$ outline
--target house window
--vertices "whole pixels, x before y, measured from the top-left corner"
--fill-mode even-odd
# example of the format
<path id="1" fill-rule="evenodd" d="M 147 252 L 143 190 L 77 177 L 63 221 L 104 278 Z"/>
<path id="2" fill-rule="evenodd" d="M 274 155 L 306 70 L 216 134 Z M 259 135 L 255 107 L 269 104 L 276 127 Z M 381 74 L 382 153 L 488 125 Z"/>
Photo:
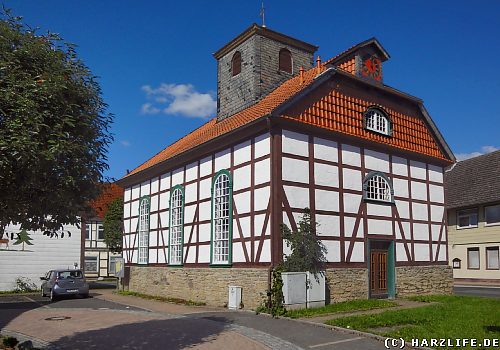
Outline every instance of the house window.
<path id="1" fill-rule="evenodd" d="M 461 267 L 461 260 L 458 258 L 454 258 L 456 259 L 453 259 L 452 263 L 452 267 L 455 269 L 460 269 Z"/>
<path id="2" fill-rule="evenodd" d="M 88 222 L 85 227 L 85 239 L 88 240 L 90 239 L 91 230 L 91 226 Z"/>
<path id="3" fill-rule="evenodd" d="M 392 131 L 391 128 L 391 123 L 386 113 L 378 108 L 368 108 L 365 113 L 365 129 L 376 132 L 385 135 L 390 136 Z"/>
<path id="4" fill-rule="evenodd" d="M 98 221 L 88 221 L 90 222 L 86 223 L 85 230 L 85 239 L 90 240 L 104 240 L 104 233 L 103 226 L 102 222 Z"/>
<path id="5" fill-rule="evenodd" d="M 97 239 L 100 240 L 104 240 L 104 233 L 103 224 L 101 223 L 97 223 Z"/>
<path id="6" fill-rule="evenodd" d="M 499 247 L 487 247 L 486 250 L 487 265 L 487 269 L 500 269 L 499 260 Z"/>
<path id="7" fill-rule="evenodd" d="M 363 187 L 364 193 L 364 199 L 369 200 L 392 203 L 393 201 L 393 192 L 391 184 L 389 180 L 385 174 L 377 172 L 371 172 L 366 176 Z"/>
<path id="8" fill-rule="evenodd" d="M 231 264 L 230 255 L 232 231 L 232 198 L 232 185 L 229 172 L 226 169 L 217 174 L 213 183 L 212 193 L 213 197 L 212 226 L 212 264 Z"/>
<path id="9" fill-rule="evenodd" d="M 457 228 L 461 229 L 464 228 L 473 228 L 478 226 L 478 214 L 477 209 L 469 209 L 465 210 L 461 210 L 457 212 Z"/>
<path id="10" fill-rule="evenodd" d="M 500 224 L 500 205 L 493 205 L 495 206 L 491 206 L 485 207 L 485 224 L 488 225 L 495 225 Z"/>
<path id="11" fill-rule="evenodd" d="M 279 70 L 282 71 L 292 74 L 292 56 L 289 50 L 285 49 L 281 49 L 279 53 Z"/>
<path id="12" fill-rule="evenodd" d="M 149 197 L 143 197 L 140 202 L 139 209 L 138 238 L 139 242 L 138 261 L 139 264 L 148 264 L 149 242 L 149 227 L 150 205 L 150 201 Z"/>
<path id="13" fill-rule="evenodd" d="M 469 248 L 467 249 L 468 263 L 468 269 L 479 269 L 480 267 L 480 259 L 479 248 Z"/>
<path id="14" fill-rule="evenodd" d="M 97 273 L 98 271 L 97 256 L 85 256 L 85 272 L 90 273 Z"/>
<path id="15" fill-rule="evenodd" d="M 241 71 L 241 54 L 238 50 L 237 52 L 235 52 L 232 58 L 231 66 L 232 76 L 234 76 L 238 75 Z"/>
<path id="16" fill-rule="evenodd" d="M 170 208 L 171 212 L 170 217 L 169 251 L 169 263 L 172 265 L 182 265 L 183 247 L 183 211 L 184 207 L 183 188 L 180 186 L 176 186 L 171 190 Z"/>

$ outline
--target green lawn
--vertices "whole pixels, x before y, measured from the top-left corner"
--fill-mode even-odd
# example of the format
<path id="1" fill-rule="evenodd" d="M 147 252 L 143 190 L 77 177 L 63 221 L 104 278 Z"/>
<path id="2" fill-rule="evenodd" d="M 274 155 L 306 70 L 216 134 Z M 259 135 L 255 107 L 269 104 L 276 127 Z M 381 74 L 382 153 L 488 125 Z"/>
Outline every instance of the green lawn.
<path id="1" fill-rule="evenodd" d="M 310 317 L 321 316 L 326 314 L 346 312 L 364 310 L 368 310 L 381 308 L 385 308 L 397 306 L 395 302 L 385 300 L 370 299 L 366 300 L 355 300 L 343 302 L 327 305 L 323 307 L 319 308 L 306 309 L 292 310 L 287 311 L 286 316 L 292 318 Z"/>
<path id="2" fill-rule="evenodd" d="M 397 338 L 401 337 L 410 342 L 414 338 L 422 339 L 437 338 L 448 338 L 452 339 L 477 338 L 479 343 L 481 339 L 500 339 L 500 299 L 458 296 L 421 296 L 412 298 L 412 300 L 428 302 L 438 302 L 435 304 L 414 309 L 396 310 L 387 310 L 380 314 L 341 318 L 329 320 L 327 324 L 360 330 L 378 334 L 388 337 Z"/>

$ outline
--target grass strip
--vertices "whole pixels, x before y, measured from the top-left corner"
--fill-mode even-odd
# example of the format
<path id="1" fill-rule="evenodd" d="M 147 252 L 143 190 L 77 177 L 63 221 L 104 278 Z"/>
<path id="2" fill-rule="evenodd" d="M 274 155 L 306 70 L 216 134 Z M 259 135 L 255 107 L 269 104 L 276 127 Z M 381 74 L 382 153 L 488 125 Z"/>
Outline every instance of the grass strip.
<path id="1" fill-rule="evenodd" d="M 133 296 L 149 300 L 153 300 L 171 303 L 192 306 L 204 306 L 207 304 L 203 302 L 200 302 L 178 298 L 167 297 L 150 295 L 136 292 L 128 291 L 115 291 L 114 293 L 121 295 L 129 296 Z"/>
<path id="2" fill-rule="evenodd" d="M 366 300 L 354 300 L 343 302 L 336 303 L 324 306 L 325 307 L 307 309 L 291 310 L 287 311 L 286 316 L 293 318 L 314 317 L 328 314 L 339 313 L 354 311 L 367 310 L 383 308 L 387 308 L 396 306 L 398 305 L 394 302 L 386 300 L 370 299 Z"/>

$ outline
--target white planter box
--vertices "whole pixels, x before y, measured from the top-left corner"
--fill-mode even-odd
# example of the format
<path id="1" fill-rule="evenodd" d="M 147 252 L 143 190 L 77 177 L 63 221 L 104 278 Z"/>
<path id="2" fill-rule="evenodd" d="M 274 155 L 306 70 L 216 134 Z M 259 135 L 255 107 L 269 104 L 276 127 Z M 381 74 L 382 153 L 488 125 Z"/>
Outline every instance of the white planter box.
<path id="1" fill-rule="evenodd" d="M 284 303 L 285 307 L 290 310 L 295 309 L 320 307 L 325 305 L 325 274 L 319 274 L 315 277 L 311 272 L 282 272 Z"/>

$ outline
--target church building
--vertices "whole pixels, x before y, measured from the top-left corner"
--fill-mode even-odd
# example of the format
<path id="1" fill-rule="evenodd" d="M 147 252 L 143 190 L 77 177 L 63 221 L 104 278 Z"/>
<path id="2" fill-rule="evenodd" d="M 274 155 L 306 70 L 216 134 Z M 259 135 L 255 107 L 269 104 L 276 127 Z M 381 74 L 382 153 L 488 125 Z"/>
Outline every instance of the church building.
<path id="1" fill-rule="evenodd" d="M 443 180 L 444 169 L 456 160 L 420 99 L 383 84 L 383 66 L 390 56 L 375 38 L 367 40 L 323 62 L 313 56 L 318 47 L 255 24 L 214 53 L 217 63 L 217 115 L 205 124 L 158 153 L 118 181 L 124 189 L 124 223 L 123 250 L 128 288 L 133 291 L 205 302 L 209 305 L 223 306 L 228 301 L 228 286 L 241 286 L 244 308 L 257 307 L 268 288 L 271 269 L 281 262 L 288 250 L 279 230 L 282 223 L 295 230 L 305 208 L 309 208 L 313 220 L 318 223 L 317 234 L 326 247 L 328 303 L 357 298 L 379 298 L 432 293 L 452 293 L 452 272 L 449 266 Z"/>

